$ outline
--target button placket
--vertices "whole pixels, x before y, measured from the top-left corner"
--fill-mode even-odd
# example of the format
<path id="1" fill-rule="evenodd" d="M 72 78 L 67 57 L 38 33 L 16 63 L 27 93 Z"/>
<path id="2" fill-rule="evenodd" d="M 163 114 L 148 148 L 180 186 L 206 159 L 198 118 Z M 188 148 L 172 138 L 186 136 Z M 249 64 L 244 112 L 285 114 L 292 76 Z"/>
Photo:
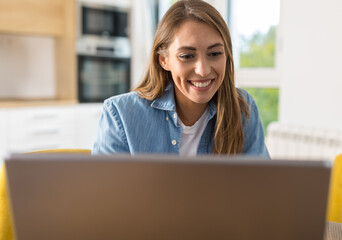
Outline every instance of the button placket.
<path id="1" fill-rule="evenodd" d="M 165 117 L 165 122 L 167 122 L 169 126 L 170 130 L 170 137 L 168 141 L 169 141 L 170 150 L 175 153 L 178 153 L 179 151 L 180 137 L 181 132 L 181 128 L 177 123 L 177 113 L 174 111 L 169 111 Z"/>

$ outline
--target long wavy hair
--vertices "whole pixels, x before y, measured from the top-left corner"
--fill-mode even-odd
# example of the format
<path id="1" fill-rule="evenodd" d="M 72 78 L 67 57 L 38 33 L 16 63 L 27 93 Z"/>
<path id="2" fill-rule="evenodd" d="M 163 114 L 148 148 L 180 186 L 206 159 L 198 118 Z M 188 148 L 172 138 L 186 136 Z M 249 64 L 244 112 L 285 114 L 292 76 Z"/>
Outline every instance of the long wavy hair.
<path id="1" fill-rule="evenodd" d="M 208 24 L 220 34 L 224 42 L 226 57 L 226 69 L 223 81 L 213 98 L 217 106 L 216 122 L 215 129 L 213 153 L 222 154 L 237 154 L 242 152 L 244 141 L 244 134 L 242 121 L 250 116 L 250 110 L 240 91 L 235 87 L 234 72 L 231 37 L 227 26 L 224 20 L 218 11 L 211 5 L 201 0 L 180 0 L 173 4 L 165 14 L 158 26 L 155 35 L 150 62 L 144 79 L 136 89 L 140 96 L 148 100 L 153 100 L 161 96 L 169 82 L 173 80 L 170 72 L 163 69 L 159 62 L 159 55 L 163 50 L 167 50 L 169 46 L 172 42 L 175 34 L 181 24 L 188 20 L 193 20 Z"/>

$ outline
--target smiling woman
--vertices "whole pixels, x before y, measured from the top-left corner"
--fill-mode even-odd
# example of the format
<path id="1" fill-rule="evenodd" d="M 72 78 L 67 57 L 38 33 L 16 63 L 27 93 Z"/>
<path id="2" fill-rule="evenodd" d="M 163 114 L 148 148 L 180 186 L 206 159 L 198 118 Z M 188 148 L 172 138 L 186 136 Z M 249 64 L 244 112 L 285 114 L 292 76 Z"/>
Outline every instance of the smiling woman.
<path id="1" fill-rule="evenodd" d="M 268 157 L 268 152 L 264 142 L 263 130 L 255 103 L 252 97 L 245 91 L 235 88 L 232 48 L 229 30 L 224 20 L 216 9 L 204 1 L 198 0 L 181 0 L 172 5 L 166 13 L 157 28 L 152 49 L 151 60 L 144 79 L 134 92 L 106 99 L 100 122 L 97 136 L 92 153 L 107 153 L 124 152 L 133 154 L 138 153 L 175 153 L 183 155 L 191 155 L 208 153 L 229 154 L 238 154 L 243 153 Z"/>
<path id="2" fill-rule="evenodd" d="M 191 20 L 180 25 L 178 31 L 168 49 L 158 56 L 162 67 L 167 71 L 171 72 L 172 77 L 175 87 L 175 93 L 178 116 L 183 123 L 188 126 L 192 126 L 202 115 L 207 107 L 208 103 L 213 97 L 222 83 L 225 71 L 226 58 L 223 41 L 219 33 L 207 24 Z"/>

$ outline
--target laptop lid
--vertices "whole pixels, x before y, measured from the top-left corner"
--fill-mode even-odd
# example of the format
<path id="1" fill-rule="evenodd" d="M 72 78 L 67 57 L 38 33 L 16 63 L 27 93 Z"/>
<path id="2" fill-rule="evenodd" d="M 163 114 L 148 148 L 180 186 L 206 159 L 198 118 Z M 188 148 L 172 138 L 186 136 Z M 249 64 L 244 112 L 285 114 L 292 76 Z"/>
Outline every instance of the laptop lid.
<path id="1" fill-rule="evenodd" d="M 197 239 L 238 239 L 245 240 L 256 239 L 301 240 L 305 239 L 316 240 L 323 240 L 330 171 L 330 162 L 264 160 L 238 157 L 232 158 L 208 155 L 194 158 L 182 158 L 178 156 L 145 155 L 137 156 L 118 155 L 106 156 L 24 154 L 9 156 L 6 160 L 6 165 L 14 226 L 17 239 Z"/>

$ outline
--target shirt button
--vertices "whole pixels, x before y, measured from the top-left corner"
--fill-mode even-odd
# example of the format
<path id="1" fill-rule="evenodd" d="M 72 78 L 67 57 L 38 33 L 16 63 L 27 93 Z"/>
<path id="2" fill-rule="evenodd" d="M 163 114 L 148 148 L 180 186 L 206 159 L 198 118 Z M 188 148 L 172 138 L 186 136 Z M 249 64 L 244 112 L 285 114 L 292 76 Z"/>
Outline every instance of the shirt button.
<path id="1" fill-rule="evenodd" d="M 170 120 L 168 119 L 170 118 L 166 117 L 166 121 Z"/>
<path id="2" fill-rule="evenodd" d="M 175 120 L 177 116 L 175 112 L 173 116 L 174 118 Z"/>
<path id="3" fill-rule="evenodd" d="M 172 140 L 172 145 L 176 145 L 177 143 L 177 141 L 176 140 Z"/>

